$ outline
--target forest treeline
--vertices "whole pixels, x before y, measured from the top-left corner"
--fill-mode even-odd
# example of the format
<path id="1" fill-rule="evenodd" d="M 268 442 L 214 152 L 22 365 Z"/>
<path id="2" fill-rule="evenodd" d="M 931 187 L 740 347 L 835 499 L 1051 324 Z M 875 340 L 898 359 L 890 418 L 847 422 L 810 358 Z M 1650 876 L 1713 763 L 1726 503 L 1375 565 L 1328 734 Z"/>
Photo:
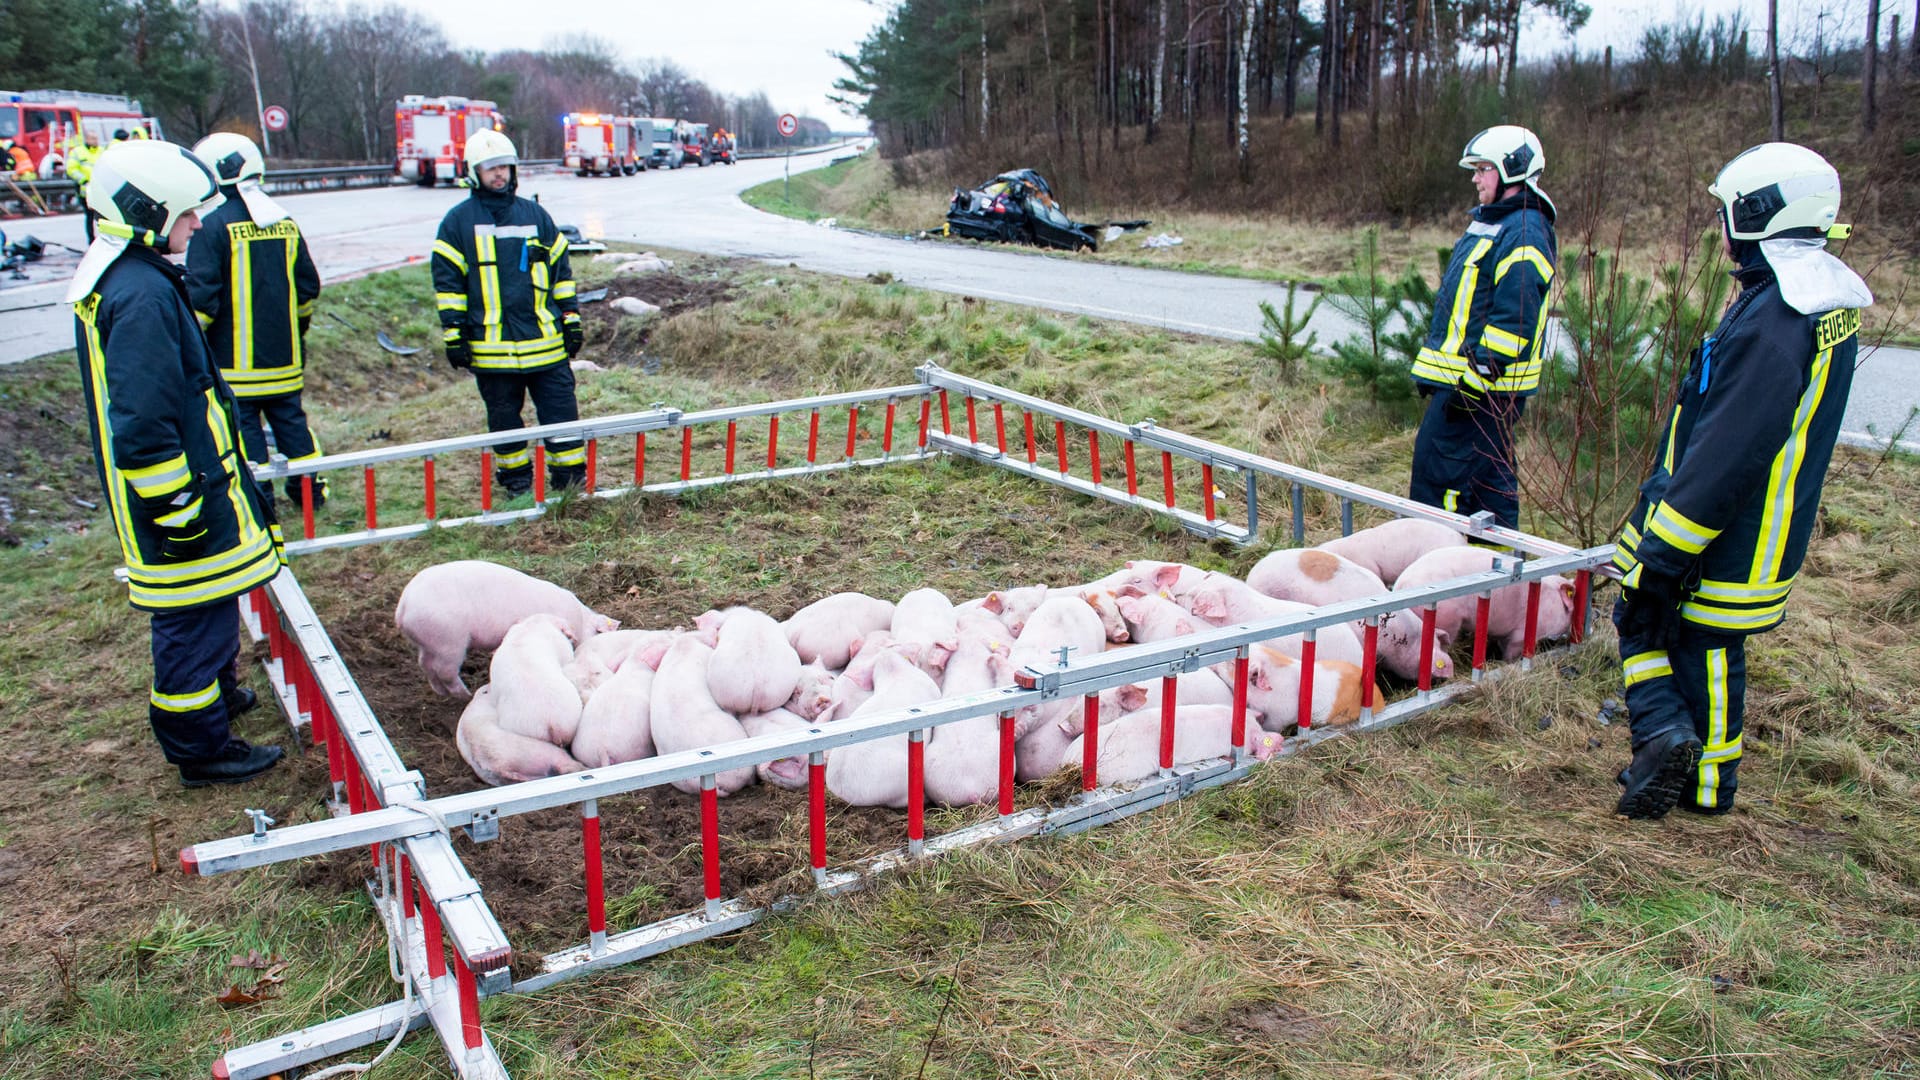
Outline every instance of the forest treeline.
<path id="1" fill-rule="evenodd" d="M 340 6 L 311 0 L 262 0 L 216 5 L 187 0 L 5 0 L 0 3 L 0 89 L 54 88 L 134 95 L 162 120 L 170 137 L 189 143 L 212 130 L 241 130 L 259 137 L 253 72 L 264 104 L 282 104 L 291 114 L 287 131 L 273 135 L 273 157 L 315 161 L 388 159 L 393 153 L 394 102 L 404 94 L 463 95 L 497 101 L 524 156 L 557 157 L 561 149 L 560 116 L 575 109 L 667 116 L 728 127 L 747 149 L 782 144 L 775 127 L 781 111 L 763 94 L 726 96 L 689 74 L 669 57 L 629 63 L 609 40 L 592 37 L 567 38 L 540 48 L 487 53 L 456 49 L 440 25 L 397 4 Z M 806 117 L 795 142 L 823 142 L 830 136 L 827 122 Z"/>
<path id="2" fill-rule="evenodd" d="M 1562 44 L 1591 16 L 1582 0 L 904 0 L 858 48 L 840 57 L 850 72 L 838 86 L 846 102 L 859 105 L 903 174 L 951 168 L 955 184 L 979 179 L 970 173 L 1028 164 L 1064 182 L 1064 189 L 1109 206 L 1179 202 L 1219 209 L 1282 209 L 1308 215 L 1426 217 L 1460 208 L 1466 190 L 1455 165 L 1465 137 L 1493 123 L 1516 122 L 1539 130 L 1547 146 L 1551 183 L 1570 193 L 1575 208 L 1592 202 L 1591 187 L 1621 189 L 1621 158 L 1654 158 L 1659 170 L 1629 161 L 1627 174 L 1662 184 L 1709 167 L 1699 162 L 1682 171 L 1677 155 L 1733 153 L 1770 135 L 1765 30 L 1734 16 L 1687 14 L 1644 27 L 1633 48 L 1582 54 Z M 1875 55 L 1880 107 L 1910 120 L 1910 92 L 1920 80 L 1920 54 L 1910 33 L 1903 42 L 1893 0 L 1824 0 L 1818 16 L 1781 31 L 1778 42 L 1789 137 L 1810 142 L 1840 162 L 1870 158 L 1875 183 L 1911 182 L 1920 150 L 1852 102 Z M 1665 120 L 1674 109 L 1693 110 L 1696 130 L 1640 135 L 1637 125 Z"/>

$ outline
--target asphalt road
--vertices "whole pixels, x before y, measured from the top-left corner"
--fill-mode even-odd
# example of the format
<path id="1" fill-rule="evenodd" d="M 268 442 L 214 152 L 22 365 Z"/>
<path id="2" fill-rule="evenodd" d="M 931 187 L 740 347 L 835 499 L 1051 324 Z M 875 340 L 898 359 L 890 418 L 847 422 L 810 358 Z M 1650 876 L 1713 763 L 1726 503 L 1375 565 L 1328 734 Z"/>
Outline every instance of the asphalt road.
<path id="1" fill-rule="evenodd" d="M 684 249 L 848 276 L 882 272 L 913 286 L 1220 337 L 1252 340 L 1260 328 L 1258 301 L 1284 302 L 1284 290 L 1269 282 L 1116 266 L 1072 258 L 935 241 L 913 241 L 822 227 L 758 212 L 736 198 L 739 191 L 782 174 L 781 159 L 763 159 L 617 178 L 549 174 L 524 177 L 520 192 L 538 196 L 557 220 L 609 241 Z M 307 236 L 324 279 L 336 280 L 426 257 L 439 219 L 464 191 L 391 187 L 281 197 Z M 0 283 L 0 364 L 72 347 L 72 318 L 60 300 L 74 258 L 66 256 L 35 267 L 33 281 Z M 1846 441 L 1877 446 L 1920 404 L 1920 350 L 1883 348 L 1862 355 L 1846 417 Z M 25 232 L 79 248 L 83 237 L 77 217 L 6 222 L 15 238 Z M 1352 325 L 1324 304 L 1311 325 L 1324 343 L 1352 333 Z M 798 155 L 790 162 L 795 173 L 822 167 L 838 154 Z M 1904 448 L 1920 451 L 1920 431 L 1910 432 Z M 929 224 L 938 221 L 941 207 L 928 207 Z"/>

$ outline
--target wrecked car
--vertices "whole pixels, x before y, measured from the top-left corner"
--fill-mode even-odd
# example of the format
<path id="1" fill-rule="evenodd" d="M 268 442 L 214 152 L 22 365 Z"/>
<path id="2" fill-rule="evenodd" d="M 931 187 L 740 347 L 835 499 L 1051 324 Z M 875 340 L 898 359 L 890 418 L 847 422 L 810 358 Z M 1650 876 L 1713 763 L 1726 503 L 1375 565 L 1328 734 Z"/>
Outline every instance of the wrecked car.
<path id="1" fill-rule="evenodd" d="M 1030 168 L 1003 173 L 974 189 L 955 189 L 946 218 L 945 234 L 970 239 L 1016 243 L 1074 251 L 1097 249 L 1105 232 L 1143 227 L 1148 221 L 1085 223 L 1072 221 L 1058 204 L 1046 180 Z"/>

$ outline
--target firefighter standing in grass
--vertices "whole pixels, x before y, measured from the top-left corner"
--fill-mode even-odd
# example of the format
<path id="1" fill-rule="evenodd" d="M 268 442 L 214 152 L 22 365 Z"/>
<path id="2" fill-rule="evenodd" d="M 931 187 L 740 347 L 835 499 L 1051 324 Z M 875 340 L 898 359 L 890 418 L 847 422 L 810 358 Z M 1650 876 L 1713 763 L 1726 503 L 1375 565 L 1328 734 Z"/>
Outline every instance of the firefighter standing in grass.
<path id="1" fill-rule="evenodd" d="M 1557 266 L 1556 209 L 1537 184 L 1544 169 L 1544 152 L 1536 135 L 1523 127 L 1504 125 L 1484 130 L 1468 141 L 1459 164 L 1471 170 L 1479 202 L 1463 237 L 1457 242 L 1437 293 L 1428 337 L 1412 368 L 1413 380 L 1428 401 L 1414 449 L 1410 498 L 1459 514 L 1490 511 L 1501 525 L 1518 529 L 1519 504 L 1512 435 L 1527 398 L 1537 390 L 1542 363 L 1541 342 L 1547 315 L 1546 295 Z"/>
<path id="2" fill-rule="evenodd" d="M 578 419 L 573 372 L 568 361 L 579 352 L 584 339 L 565 239 L 543 207 L 517 195 L 517 152 L 504 134 L 481 130 L 469 137 L 464 157 L 472 194 L 444 217 L 433 247 L 432 271 L 447 360 L 455 369 L 471 369 L 484 402 L 490 432 L 521 428 L 524 399 L 531 396 L 540 425 Z M 549 483 L 557 490 L 582 482 L 585 470 L 585 448 L 579 439 L 546 439 Z M 512 495 L 524 494 L 532 486 L 532 453 L 524 441 L 496 444 L 496 480 Z"/>
<path id="3" fill-rule="evenodd" d="M 260 189 L 265 160 L 251 139 L 236 133 L 215 133 L 194 146 L 194 152 L 215 174 L 226 201 L 204 218 L 187 251 L 188 290 L 223 377 L 236 397 L 246 459 L 262 466 L 270 460 L 261 418 L 271 427 L 276 447 L 293 464 L 321 456 L 301 404 L 304 385 L 304 339 L 320 290 L 320 279 L 300 230 L 284 210 Z M 284 490 L 293 505 L 301 505 L 302 486 L 297 478 L 288 478 Z M 314 505 L 324 505 L 327 492 L 324 478 L 314 478 Z"/>
<path id="4" fill-rule="evenodd" d="M 105 498 L 121 545 L 133 607 L 150 613 L 153 666 L 148 718 L 163 751 L 188 787 L 245 781 L 270 769 L 283 755 L 278 746 L 254 746 L 230 734 L 230 718 L 255 705 L 255 694 L 234 681 L 239 619 L 237 596 L 275 577 L 284 561 L 270 508 L 238 451 L 240 436 L 233 397 L 222 380 L 190 304 L 183 272 L 165 256 L 184 252 L 201 210 L 221 199 L 212 172 L 182 146 L 154 140 L 113 145 L 94 162 L 87 211 L 96 217 L 96 232 L 65 296 L 76 312 L 76 344 L 92 440 Z"/>
<path id="5" fill-rule="evenodd" d="M 1615 607 L 1633 750 L 1616 811 L 1631 818 L 1660 818 L 1675 807 L 1706 814 L 1723 814 L 1732 808 L 1741 749 L 1746 637 L 1778 626 L 1816 520 L 1823 482 L 1848 398 L 1858 345 L 1859 312 L 1873 296 L 1858 275 L 1823 249 L 1841 203 L 1839 175 L 1819 154 L 1795 144 L 1769 143 L 1747 150 L 1725 166 L 1711 186 L 1741 291 L 1712 334 L 1695 351 L 1667 428 L 1664 448 L 1617 543 L 1624 595 Z"/>

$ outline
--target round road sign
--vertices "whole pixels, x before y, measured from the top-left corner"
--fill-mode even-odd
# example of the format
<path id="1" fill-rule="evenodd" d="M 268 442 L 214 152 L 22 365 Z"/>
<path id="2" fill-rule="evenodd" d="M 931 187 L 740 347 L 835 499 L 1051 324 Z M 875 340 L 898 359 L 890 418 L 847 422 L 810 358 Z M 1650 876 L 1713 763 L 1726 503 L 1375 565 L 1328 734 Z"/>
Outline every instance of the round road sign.
<path id="1" fill-rule="evenodd" d="M 778 132 L 783 137 L 791 137 L 797 130 L 797 118 L 792 114 L 783 114 L 778 121 Z"/>
<path id="2" fill-rule="evenodd" d="M 289 119 L 287 110 L 283 107 L 275 105 L 265 107 L 262 113 L 263 126 L 269 131 L 278 132 L 286 129 Z"/>

